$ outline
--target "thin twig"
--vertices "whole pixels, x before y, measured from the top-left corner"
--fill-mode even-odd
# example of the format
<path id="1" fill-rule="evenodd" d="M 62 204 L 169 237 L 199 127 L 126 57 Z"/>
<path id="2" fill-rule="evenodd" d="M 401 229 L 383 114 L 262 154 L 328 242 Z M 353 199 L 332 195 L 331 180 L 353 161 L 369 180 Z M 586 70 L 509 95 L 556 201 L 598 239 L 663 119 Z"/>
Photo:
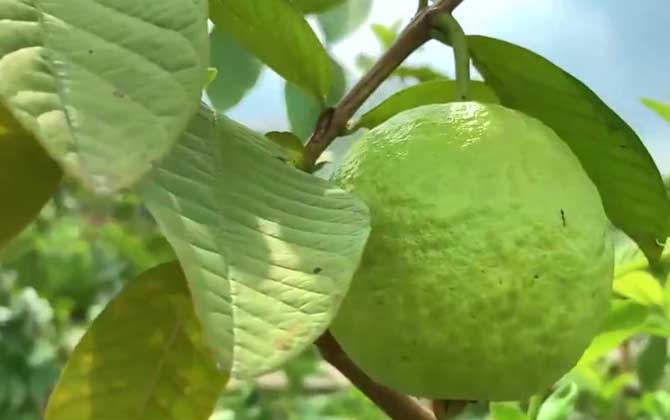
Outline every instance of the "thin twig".
<path id="1" fill-rule="evenodd" d="M 360 390 L 392 419 L 397 420 L 436 420 L 430 411 L 413 398 L 376 383 L 351 361 L 331 334 L 327 332 L 317 340 L 316 344 L 325 360 L 331 364 L 343 374 Z"/>
<path id="2" fill-rule="evenodd" d="M 321 116 L 315 130 L 305 148 L 303 169 L 309 172 L 313 171 L 315 163 L 319 157 L 334 140 L 345 132 L 347 124 L 356 112 L 370 96 L 404 61 L 410 54 L 431 39 L 431 32 L 435 23 L 443 14 L 451 12 L 465 0 L 442 0 L 436 4 L 420 11 L 400 35 L 394 45 L 389 48 L 379 60 L 341 100 L 334 108 L 326 110 Z"/>

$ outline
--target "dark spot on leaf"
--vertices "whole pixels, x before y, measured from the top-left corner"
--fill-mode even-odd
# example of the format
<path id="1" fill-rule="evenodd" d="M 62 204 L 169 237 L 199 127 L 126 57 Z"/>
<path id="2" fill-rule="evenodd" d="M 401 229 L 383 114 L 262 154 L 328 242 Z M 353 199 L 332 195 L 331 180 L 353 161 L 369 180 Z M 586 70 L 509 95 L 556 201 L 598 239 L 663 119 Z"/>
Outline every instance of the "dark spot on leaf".
<path id="1" fill-rule="evenodd" d="M 117 89 L 113 91 L 113 95 L 116 97 L 120 98 L 124 98 L 126 93 L 119 89 Z"/>
<path id="2" fill-rule="evenodd" d="M 95 52 L 91 49 L 89 49 L 88 52 L 89 54 L 93 54 Z"/>
<path id="3" fill-rule="evenodd" d="M 318 267 L 317 267 L 313 269 L 313 273 L 316 274 L 318 274 L 322 272 L 322 268 Z"/>
<path id="4" fill-rule="evenodd" d="M 565 228 L 566 225 L 566 217 L 565 213 L 563 209 L 561 209 L 560 212 L 561 216 L 562 224 Z"/>
<path id="5" fill-rule="evenodd" d="M 539 279 L 539 274 L 535 274 L 534 277 L 534 279 Z"/>

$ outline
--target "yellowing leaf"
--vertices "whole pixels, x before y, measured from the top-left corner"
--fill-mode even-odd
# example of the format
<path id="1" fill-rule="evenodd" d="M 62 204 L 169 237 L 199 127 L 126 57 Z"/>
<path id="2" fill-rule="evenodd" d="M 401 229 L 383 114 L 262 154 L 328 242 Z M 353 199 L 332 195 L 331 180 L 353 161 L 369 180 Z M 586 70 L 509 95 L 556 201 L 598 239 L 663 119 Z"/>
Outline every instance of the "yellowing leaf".
<path id="1" fill-rule="evenodd" d="M 168 419 L 207 420 L 228 378 L 227 374 L 218 371 L 213 357 L 203 341 L 199 323 L 195 316 L 187 284 L 177 263 L 168 263 L 149 270 L 130 283 L 108 306 L 93 323 L 74 351 L 48 403 L 45 420 L 163 420 Z"/>

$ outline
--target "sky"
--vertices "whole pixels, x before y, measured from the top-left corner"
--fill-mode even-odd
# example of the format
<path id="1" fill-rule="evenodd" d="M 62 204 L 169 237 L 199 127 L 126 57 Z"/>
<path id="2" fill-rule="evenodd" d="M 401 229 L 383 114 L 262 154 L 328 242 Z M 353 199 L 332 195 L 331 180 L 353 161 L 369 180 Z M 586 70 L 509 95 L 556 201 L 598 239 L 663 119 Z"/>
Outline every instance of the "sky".
<path id="1" fill-rule="evenodd" d="M 492 36 L 516 43 L 543 55 L 585 83 L 633 127 L 645 144 L 663 172 L 670 173 L 670 126 L 640 103 L 640 97 L 649 97 L 666 102 L 670 102 L 670 2 L 666 0 L 640 0 L 635 2 L 628 0 L 465 0 L 454 14 L 467 33 Z M 259 131 L 280 130 L 288 129 L 283 104 L 283 82 L 276 74 L 266 69 L 254 91 L 229 113 L 231 117 Z M 415 10 L 417 1 L 403 0 L 375 0 L 368 22 L 348 38 L 333 47 L 331 52 L 350 72 L 350 83 L 359 76 L 354 65 L 356 56 L 362 52 L 379 55 L 380 47 L 369 27 L 370 22 L 390 25 L 399 20 L 407 22 Z M 431 65 L 453 75 L 453 63 L 450 50 L 433 41 L 409 59 L 411 63 Z M 390 92 L 383 91 L 371 99 L 372 103 L 380 100 Z"/>

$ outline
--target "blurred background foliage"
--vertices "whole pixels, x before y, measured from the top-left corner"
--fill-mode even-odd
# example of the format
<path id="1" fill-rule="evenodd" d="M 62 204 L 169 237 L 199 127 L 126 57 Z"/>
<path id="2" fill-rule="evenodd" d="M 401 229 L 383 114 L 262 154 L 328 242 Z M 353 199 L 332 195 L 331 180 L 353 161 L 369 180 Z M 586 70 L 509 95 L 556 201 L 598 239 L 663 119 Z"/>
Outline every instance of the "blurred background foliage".
<path id="1" fill-rule="evenodd" d="M 111 200 L 97 198 L 66 182 L 32 225 L 0 253 L 0 420 L 39 420 L 51 389 L 68 356 L 92 319 L 123 286 L 124 281 L 155 265 L 173 259 L 172 251 L 135 195 L 126 193 Z M 615 231 L 617 263 L 611 314 L 581 362 L 551 391 L 532 402 L 471 404 L 459 419 L 528 420 L 527 413 L 539 410 L 538 420 L 626 419 L 670 420 L 670 374 L 667 343 L 670 332 L 670 251 L 666 252 L 661 263 L 651 268 L 632 242 Z M 211 420 L 382 420 L 386 416 L 323 362 L 312 348 L 281 370 L 251 383 L 232 383 L 225 391 Z M 258 80 L 262 65 L 231 40 L 213 30 L 212 39 L 213 65 L 220 74 L 207 90 L 212 104 L 225 111 L 243 99 Z M 371 0 L 364 0 L 353 9 L 347 2 L 320 15 L 313 23 L 321 26 L 321 34 L 328 43 L 335 42 L 361 26 L 370 10 Z M 291 85 L 285 85 L 286 114 L 294 132 L 304 141 L 319 115 L 318 106 Z M 406 65 L 397 70 L 379 96 L 419 82 L 449 77 L 430 66 Z M 337 82 L 328 100 L 332 105 L 343 95 L 350 79 L 345 70 L 333 59 L 333 71 Z M 397 37 L 401 22 L 386 26 L 376 24 L 371 27 L 383 50 Z M 641 102 L 663 119 L 670 123 L 670 105 L 658 100 L 644 98 Z M 368 69 L 377 58 L 366 52 L 356 58 L 360 72 Z M 240 64 L 235 68 L 225 68 L 232 61 Z"/>

